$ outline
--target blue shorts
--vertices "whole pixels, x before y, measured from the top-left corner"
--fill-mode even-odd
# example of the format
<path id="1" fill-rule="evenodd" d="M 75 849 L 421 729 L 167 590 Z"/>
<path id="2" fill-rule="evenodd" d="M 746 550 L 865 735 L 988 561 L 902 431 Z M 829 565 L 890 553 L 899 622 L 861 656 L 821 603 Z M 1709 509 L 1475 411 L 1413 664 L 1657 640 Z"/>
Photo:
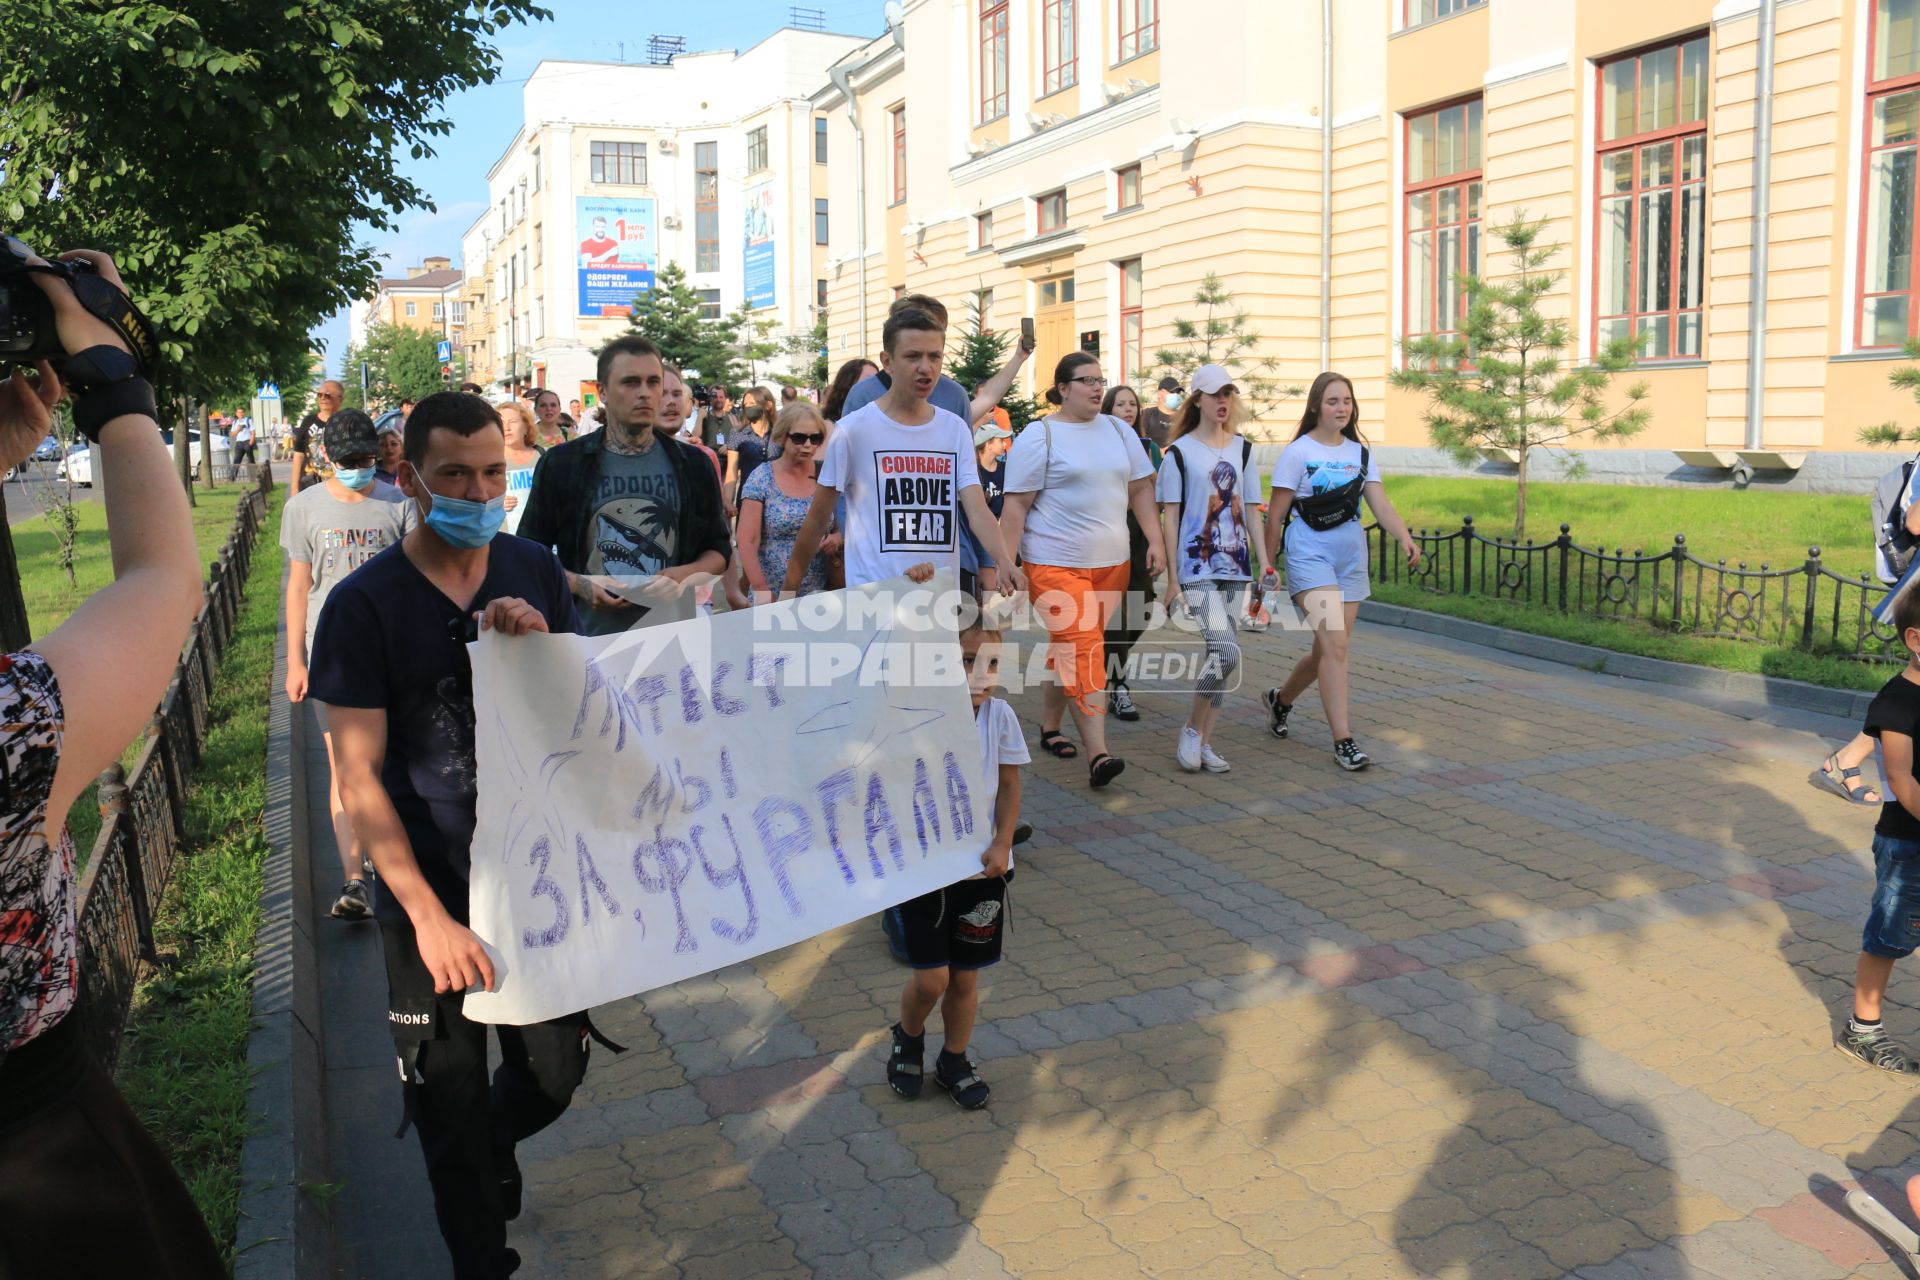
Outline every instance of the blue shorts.
<path id="1" fill-rule="evenodd" d="M 1863 931 L 1862 949 L 1865 953 L 1886 958 L 1904 958 L 1920 947 L 1920 841 L 1910 841 L 1876 834 L 1872 844 L 1876 870 L 1876 884 L 1869 916 Z"/>
<path id="2" fill-rule="evenodd" d="M 1295 597 L 1309 590 L 1337 587 L 1345 603 L 1362 601 L 1370 597 L 1368 546 L 1361 521 L 1355 519 L 1333 530 L 1322 532 L 1312 531 L 1296 520 L 1287 528 L 1284 552 L 1288 595 Z"/>

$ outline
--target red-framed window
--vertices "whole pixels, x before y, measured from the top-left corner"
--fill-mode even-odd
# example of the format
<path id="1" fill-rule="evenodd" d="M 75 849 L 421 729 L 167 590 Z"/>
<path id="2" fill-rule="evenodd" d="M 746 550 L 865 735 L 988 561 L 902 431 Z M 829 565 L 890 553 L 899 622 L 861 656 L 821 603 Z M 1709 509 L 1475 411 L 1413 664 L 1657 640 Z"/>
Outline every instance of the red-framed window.
<path id="1" fill-rule="evenodd" d="M 1482 5 L 1486 0 L 1406 0 L 1405 23 L 1410 27 L 1437 20 Z"/>
<path id="2" fill-rule="evenodd" d="M 1042 12 L 1043 85 L 1042 96 L 1051 95 L 1077 84 L 1077 46 L 1075 26 L 1077 18 L 1077 0 L 1043 0 Z"/>
<path id="3" fill-rule="evenodd" d="M 1916 227 L 1916 165 L 1920 163 L 1920 5 L 1913 0 L 1874 0 L 1870 27 L 1860 274 L 1859 347 L 1899 347 L 1915 336 L 1920 306 L 1916 305 L 1913 262 Z"/>
<path id="4" fill-rule="evenodd" d="M 1116 171 L 1116 210 L 1126 210 L 1138 207 L 1142 204 L 1141 169 L 1139 164 L 1122 167 Z"/>
<path id="5" fill-rule="evenodd" d="M 1144 370 L 1144 341 L 1142 259 L 1134 258 L 1119 263 L 1120 339 L 1120 381 L 1129 382 Z"/>
<path id="6" fill-rule="evenodd" d="M 1601 63 L 1597 70 L 1598 118 L 1596 213 L 1595 348 L 1622 338 L 1637 339 L 1639 355 L 1648 359 L 1700 358 L 1703 350 L 1703 312 L 1705 281 L 1708 36 L 1702 33 Z"/>
<path id="7" fill-rule="evenodd" d="M 1405 199 L 1406 270 L 1404 331 L 1407 337 L 1456 336 L 1467 306 L 1457 278 L 1478 272 L 1480 256 L 1483 108 L 1477 97 L 1407 117 Z"/>
<path id="8" fill-rule="evenodd" d="M 1066 194 L 1064 190 L 1058 190 L 1036 198 L 1037 234 L 1044 235 L 1063 229 L 1066 222 Z"/>
<path id="9" fill-rule="evenodd" d="M 1009 55 L 1009 0 L 982 0 L 979 30 L 980 56 L 980 123 L 985 124 L 1008 114 Z"/>
<path id="10" fill-rule="evenodd" d="M 897 204 L 906 200 L 907 188 L 906 159 L 907 137 L 906 108 L 904 104 L 891 109 L 892 164 L 892 202 Z"/>
<path id="11" fill-rule="evenodd" d="M 1158 49 L 1158 0 L 1116 0 L 1118 11 L 1118 45 L 1116 63 L 1124 62 Z"/>

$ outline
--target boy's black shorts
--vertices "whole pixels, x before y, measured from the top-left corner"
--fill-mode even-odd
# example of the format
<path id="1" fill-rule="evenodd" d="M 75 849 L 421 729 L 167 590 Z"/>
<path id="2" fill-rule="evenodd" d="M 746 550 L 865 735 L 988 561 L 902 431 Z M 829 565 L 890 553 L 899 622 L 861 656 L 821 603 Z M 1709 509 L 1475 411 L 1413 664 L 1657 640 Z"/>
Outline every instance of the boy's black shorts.
<path id="1" fill-rule="evenodd" d="M 898 934 L 913 969 L 950 968 L 969 972 L 992 965 L 1001 958 L 1006 911 L 1007 886 L 1013 875 L 1010 870 L 1004 878 L 963 880 L 891 908 Z"/>

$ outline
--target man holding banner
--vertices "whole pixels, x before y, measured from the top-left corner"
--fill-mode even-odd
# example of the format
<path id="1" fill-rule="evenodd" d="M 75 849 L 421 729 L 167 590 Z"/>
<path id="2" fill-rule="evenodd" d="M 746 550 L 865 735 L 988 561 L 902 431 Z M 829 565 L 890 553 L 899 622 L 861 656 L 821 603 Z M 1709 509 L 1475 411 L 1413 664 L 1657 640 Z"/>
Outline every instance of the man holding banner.
<path id="1" fill-rule="evenodd" d="M 349 820 L 378 872 L 376 903 L 390 990 L 390 1019 L 406 1101 L 400 1132 L 416 1127 L 456 1280 L 504 1280 L 520 1261 L 506 1245 L 506 1222 L 519 1213 L 520 1181 L 513 1145 L 548 1125 L 566 1109 L 587 1065 L 590 1024 L 584 1010 L 498 1031 L 501 1065 L 488 1085 L 486 1026 L 465 1015 L 466 991 L 495 986 L 495 967 L 481 941 L 468 927 L 470 858 L 477 811 L 473 678 L 466 646 L 482 631 L 577 633 L 579 620 L 562 569 L 550 549 L 502 532 L 507 468 L 504 437 L 498 413 L 478 396 L 450 391 L 422 399 L 406 422 L 400 487 L 419 507 L 423 524 L 340 583 L 322 611 L 310 666 L 310 695 L 328 706 L 337 783 Z"/>

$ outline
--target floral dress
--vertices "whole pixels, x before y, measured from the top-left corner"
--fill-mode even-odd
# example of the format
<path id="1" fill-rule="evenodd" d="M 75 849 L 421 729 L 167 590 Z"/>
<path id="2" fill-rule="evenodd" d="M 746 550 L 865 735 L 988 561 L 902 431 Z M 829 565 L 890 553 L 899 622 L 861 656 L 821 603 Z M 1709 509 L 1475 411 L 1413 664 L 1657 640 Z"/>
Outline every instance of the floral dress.
<path id="1" fill-rule="evenodd" d="M 771 588 L 778 591 L 784 581 L 793 548 L 811 505 L 811 498 L 792 498 L 780 490 L 774 479 L 771 463 L 763 463 L 752 472 L 742 488 L 742 501 L 760 501 L 763 505 L 759 558 L 764 577 Z M 798 594 L 803 595 L 821 591 L 826 587 L 827 560 L 825 554 L 817 554 L 802 579 Z"/>
<path id="2" fill-rule="evenodd" d="M 0 654 L 0 785 L 4 785 L 4 816 L 0 816 L 0 1056 L 17 1049 L 53 1027 L 72 1010 L 77 988 L 74 848 L 64 828 L 51 844 L 46 829 L 46 811 L 65 726 L 57 685 L 50 666 L 37 653 Z"/>

